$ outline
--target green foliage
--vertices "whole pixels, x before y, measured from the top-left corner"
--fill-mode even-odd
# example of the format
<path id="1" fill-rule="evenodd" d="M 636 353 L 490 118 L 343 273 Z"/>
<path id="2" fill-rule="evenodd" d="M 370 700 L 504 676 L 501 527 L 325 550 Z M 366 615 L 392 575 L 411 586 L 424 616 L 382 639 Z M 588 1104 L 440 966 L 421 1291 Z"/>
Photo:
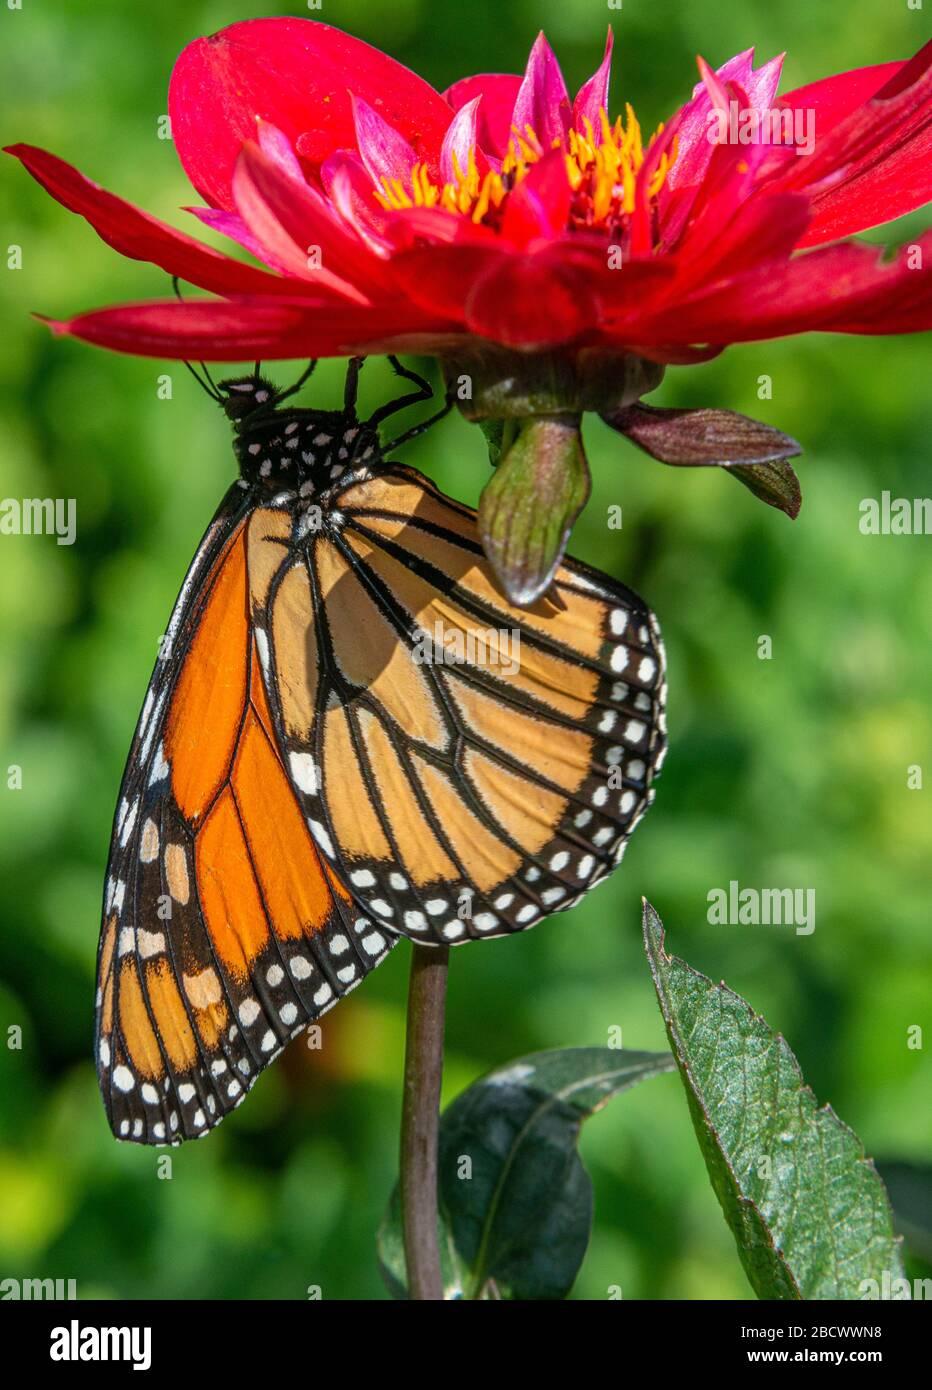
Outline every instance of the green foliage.
<path id="1" fill-rule="evenodd" d="M 891 1210 L 883 1184 L 855 1134 L 827 1106 L 819 1108 L 786 1041 L 725 984 L 716 984 L 664 950 L 664 929 L 654 909 L 644 902 L 644 937 L 658 998 L 710 1179 L 734 1236 L 749 1281 L 760 1299 L 856 1299 L 863 1296 L 864 1280 L 875 1279 L 878 1285 L 903 1277 L 899 1248 L 893 1234 Z"/>
<path id="2" fill-rule="evenodd" d="M 477 1080 L 442 1114 L 439 1143 L 440 1249 L 447 1298 L 565 1299 L 576 1278 L 589 1241 L 592 1218 L 592 1186 L 576 1148 L 582 1123 L 616 1095 L 645 1079 L 674 1069 L 671 1055 L 584 1047 L 546 1051 L 521 1057 Z M 397 1187 L 379 1236 L 381 1265 L 392 1293 L 403 1298 L 406 1285 Z"/>
<path id="3" fill-rule="evenodd" d="M 682 947 L 784 1026 L 818 1095 L 829 1098 L 877 1156 L 923 1162 L 932 1147 L 932 1049 L 911 1044 L 909 1030 L 927 1022 L 932 975 L 928 946 L 932 655 L 929 538 L 861 535 L 857 520 L 862 497 L 929 495 L 929 341 L 813 337 L 737 347 L 701 368 L 669 370 L 654 404 L 738 409 L 799 439 L 805 507 L 793 526 L 714 470 L 661 469 L 592 417 L 583 426 L 594 492 L 574 531 L 570 552 L 634 586 L 660 615 L 669 652 L 671 749 L 654 808 L 634 837 L 621 870 L 577 908 L 510 940 L 481 943 L 453 952 L 447 1034 L 447 1097 L 508 1056 L 606 1039 L 613 1027 L 655 1051 L 667 1046 L 634 929 L 641 891 L 689 926 Z M 97 1094 L 91 1062 L 95 951 L 106 851 L 120 776 L 157 648 L 186 565 L 234 470 L 228 425 L 177 364 L 122 358 L 58 339 L 29 317 L 171 294 L 167 275 L 119 257 L 5 157 L 0 160 L 0 494 L 77 498 L 77 542 L 69 549 L 46 537 L 0 537 L 0 1043 L 21 1024 L 22 1051 L 0 1046 L 0 1273 L 78 1278 L 79 1294 L 143 1298 L 303 1297 L 312 1283 L 328 1298 L 385 1297 L 371 1242 L 395 1175 L 407 958 L 403 946 L 325 1020 L 320 1052 L 295 1042 L 214 1135 L 174 1152 L 172 1181 L 157 1181 L 155 1153 L 112 1141 Z M 296 5 L 231 5 L 224 0 L 85 0 L 45 7 L 4 13 L 0 63 L 5 138 L 44 143 L 108 187 L 200 237 L 205 231 L 178 208 L 196 201 L 170 143 L 155 136 L 172 59 L 188 39 L 251 13 L 298 12 Z M 634 1088 L 582 1132 L 581 1151 L 596 1192 L 592 1242 L 571 1296 L 596 1300 L 620 1284 L 627 1298 L 746 1298 L 748 1285 L 710 1187 L 676 1086 Z M 665 118 L 696 81 L 695 53 L 717 62 L 754 43 L 760 59 L 788 50 L 785 87 L 917 50 L 922 12 L 852 0 L 844 12 L 791 0 L 680 0 L 619 10 L 612 104 L 631 99 L 646 130 Z M 540 26 L 554 43 L 572 85 L 585 80 L 601 57 L 608 11 L 585 0 L 471 0 L 470 5 L 328 0 L 324 18 L 386 48 L 441 87 L 467 72 L 519 69 Z M 818 927 L 806 938 L 779 927 L 713 926 L 705 920 L 706 893 L 736 877 L 744 884 L 813 885 Z M 405 451 L 405 459 L 472 505 L 490 473 L 482 433 L 454 416 Z M 363 374 L 364 405 L 389 398 L 391 371 L 372 361 Z M 329 406 L 340 399 L 343 364 L 321 365 L 313 398 Z M 874 234 L 890 245 L 910 238 L 922 220 Z M 23 247 L 23 269 L 6 270 L 6 247 Z M 909 766 L 923 766 L 925 790 L 907 788 Z M 10 764 L 23 766 L 22 791 L 6 789 Z M 623 530 L 606 527 L 609 506 L 623 507 Z M 275 378 L 295 379 L 303 364 L 276 364 Z M 759 635 L 772 636 L 773 659 L 757 658 Z M 157 396 L 160 373 L 172 379 L 172 399 Z M 772 378 L 772 399 L 758 398 L 761 375 Z"/>

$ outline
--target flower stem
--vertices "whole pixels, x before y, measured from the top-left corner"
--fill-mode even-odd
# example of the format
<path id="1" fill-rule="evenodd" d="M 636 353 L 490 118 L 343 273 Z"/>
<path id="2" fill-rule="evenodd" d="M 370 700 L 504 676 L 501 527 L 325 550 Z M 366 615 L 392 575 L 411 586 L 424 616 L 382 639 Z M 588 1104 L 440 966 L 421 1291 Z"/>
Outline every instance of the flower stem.
<path id="1" fill-rule="evenodd" d="M 413 945 L 409 986 L 401 1134 L 400 1185 L 403 1235 L 409 1294 L 412 1300 L 443 1300 L 443 1288 L 438 1241 L 437 1158 L 440 1090 L 442 1077 L 445 1007 L 449 948 Z"/>

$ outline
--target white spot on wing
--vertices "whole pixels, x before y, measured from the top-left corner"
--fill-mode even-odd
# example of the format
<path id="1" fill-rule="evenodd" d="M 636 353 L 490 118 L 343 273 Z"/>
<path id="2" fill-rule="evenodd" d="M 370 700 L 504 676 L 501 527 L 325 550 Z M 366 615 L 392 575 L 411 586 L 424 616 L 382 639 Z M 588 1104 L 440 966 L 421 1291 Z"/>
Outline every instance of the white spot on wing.
<path id="1" fill-rule="evenodd" d="M 328 832 L 324 826 L 318 821 L 309 819 L 308 824 L 315 841 L 319 844 L 329 858 L 334 858 L 334 848 Z"/>
<path id="2" fill-rule="evenodd" d="M 243 1001 L 240 1006 L 238 1012 L 238 1016 L 241 1023 L 246 1027 L 250 1026 L 258 1018 L 260 1011 L 259 1005 L 256 1000 L 250 998 Z"/>
<path id="3" fill-rule="evenodd" d="M 170 768 L 164 756 L 163 746 L 160 742 L 156 750 L 149 780 L 149 786 L 151 786 L 169 775 Z"/>
<path id="4" fill-rule="evenodd" d="M 139 953 L 142 958 L 148 958 L 163 953 L 166 949 L 165 937 L 163 933 L 154 933 L 141 928 L 138 932 L 138 943 Z"/>
<path id="5" fill-rule="evenodd" d="M 317 766 L 314 757 L 308 752 L 290 752 L 289 757 L 292 777 L 299 790 L 309 795 L 316 795 L 319 790 L 319 779 Z M 332 847 L 327 852 L 333 854 Z"/>
<path id="6" fill-rule="evenodd" d="M 125 848 L 129 841 L 137 816 L 139 805 L 139 798 L 137 797 L 129 808 L 125 816 L 120 833 L 119 841 L 121 848 Z"/>

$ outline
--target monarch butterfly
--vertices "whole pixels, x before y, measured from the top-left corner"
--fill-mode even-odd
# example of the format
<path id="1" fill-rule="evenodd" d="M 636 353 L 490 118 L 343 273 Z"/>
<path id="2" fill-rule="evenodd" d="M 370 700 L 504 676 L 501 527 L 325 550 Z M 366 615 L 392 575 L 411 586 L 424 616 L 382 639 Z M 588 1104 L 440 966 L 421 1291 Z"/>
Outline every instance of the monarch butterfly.
<path id="1" fill-rule="evenodd" d="M 111 1127 L 118 1138 L 159 1145 L 202 1136 L 234 1107 L 287 1042 L 362 980 L 402 936 L 433 945 L 512 933 L 574 903 L 613 868 L 650 800 L 664 748 L 664 657 L 656 620 L 636 594 L 578 562 L 566 560 L 547 596 L 525 610 L 508 605 L 483 557 L 474 511 L 445 497 L 421 474 L 387 456 L 437 415 L 382 448 L 378 428 L 394 411 L 430 396 L 429 384 L 392 358 L 395 371 L 419 387 L 362 422 L 355 411 L 360 359 L 352 360 L 342 411 L 291 408 L 285 403 L 312 372 L 281 392 L 258 373 L 208 386 L 233 424 L 240 473 L 210 524 L 181 587 L 132 742 L 113 827 L 98 960 L 96 1045 L 99 1080 Z"/>

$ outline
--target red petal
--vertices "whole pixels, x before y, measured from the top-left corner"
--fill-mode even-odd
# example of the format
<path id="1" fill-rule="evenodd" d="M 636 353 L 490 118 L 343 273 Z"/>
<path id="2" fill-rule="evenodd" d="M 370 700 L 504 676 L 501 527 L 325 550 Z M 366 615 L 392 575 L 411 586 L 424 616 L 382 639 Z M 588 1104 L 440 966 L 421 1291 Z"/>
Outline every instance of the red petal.
<path id="1" fill-rule="evenodd" d="M 708 227 L 709 209 L 713 208 L 722 226 L 726 226 L 759 188 L 766 185 L 764 168 L 772 170 L 771 180 L 780 169 L 796 162 L 792 147 L 770 145 L 757 130 L 749 144 L 737 143 L 711 123 L 707 130 L 711 151 L 698 186 L 679 188 L 666 199 L 661 217 L 662 235 L 660 247 L 664 252 L 673 250 L 693 238 L 695 225 L 701 221 Z M 709 115 L 714 111 L 729 123 L 733 113 L 757 109 L 738 81 L 729 81 L 726 86 L 699 60 L 709 92 Z M 646 188 L 642 180 L 638 188 L 646 208 Z M 637 249 L 643 253 L 650 247 L 641 241 Z"/>
<path id="2" fill-rule="evenodd" d="M 473 223 L 471 219 L 452 214 L 441 208 L 414 207 L 393 214 L 386 230 L 395 253 L 421 246 L 442 245 L 474 245 L 490 249 L 500 249 L 501 238 L 487 226 Z"/>
<path id="3" fill-rule="evenodd" d="M 720 79 L 700 55 L 697 59 L 697 65 L 699 69 L 702 81 L 711 103 L 715 108 L 727 111 L 729 96 L 726 82 Z"/>
<path id="4" fill-rule="evenodd" d="M 334 150 L 355 144 L 348 84 L 413 145 L 419 158 L 435 158 L 449 121 L 449 106 L 431 86 L 399 63 L 364 42 L 327 25 L 301 18 L 264 18 L 235 24 L 208 38 L 199 38 L 182 51 L 172 74 L 168 101 L 174 140 L 186 172 L 207 202 L 233 211 L 231 186 L 235 160 L 243 144 L 254 137 L 257 116 L 279 127 L 304 159 L 317 166 Z"/>
<path id="5" fill-rule="evenodd" d="M 456 167 L 462 174 L 468 170 L 470 151 L 474 150 L 478 141 L 478 110 L 481 106 L 482 97 L 476 97 L 459 109 L 451 122 L 443 142 L 440 155 L 440 169 L 441 177 L 445 183 L 454 183 L 456 179 Z M 484 173 L 488 165 L 481 152 L 477 151 L 477 163 L 480 173 Z"/>
<path id="6" fill-rule="evenodd" d="M 390 243 L 385 231 L 391 215 L 374 198 L 372 181 L 356 151 L 338 151 L 325 162 L 320 171 L 321 180 L 327 196 L 342 219 L 377 253 L 386 252 Z"/>
<path id="7" fill-rule="evenodd" d="M 376 288 L 382 279 L 381 265 L 336 215 L 326 199 L 302 180 L 290 178 L 253 143 L 243 148 L 234 173 L 234 192 L 240 213 L 254 235 L 288 266 L 292 274 L 352 299 L 364 302 L 367 289 Z M 319 251 L 320 268 L 313 267 L 309 260 L 312 248 Z"/>
<path id="8" fill-rule="evenodd" d="M 522 247 L 539 238 L 552 238 L 566 230 L 573 194 L 567 176 L 564 153 L 560 150 L 552 150 L 532 166 L 528 174 L 511 193 L 507 201 L 501 228 L 502 238 L 516 247 Z"/>
<path id="9" fill-rule="evenodd" d="M 283 174 L 298 182 L 306 182 L 303 169 L 291 143 L 286 135 L 270 122 L 257 117 L 256 126 L 259 146 L 265 156 L 279 167 Z"/>
<path id="10" fill-rule="evenodd" d="M 563 141 L 570 123 L 571 108 L 564 80 L 557 61 L 542 31 L 532 47 L 524 78 L 518 91 L 511 122 L 522 136 L 531 128 L 543 150 L 548 150 L 556 139 Z"/>
<path id="11" fill-rule="evenodd" d="M 511 134 L 512 115 L 522 80 L 519 76 L 500 74 L 486 74 L 465 78 L 455 83 L 443 94 L 453 109 L 458 110 L 478 96 L 482 97 L 478 112 L 477 138 L 481 149 L 501 159 L 506 154 Z"/>
<path id="12" fill-rule="evenodd" d="M 205 225 L 235 241 L 258 260 L 286 275 L 289 273 L 287 266 L 277 261 L 270 249 L 259 242 L 238 214 L 215 208 L 190 207 L 183 210 L 193 214 Z"/>
<path id="13" fill-rule="evenodd" d="M 780 266 L 771 265 L 752 271 L 650 316 L 646 322 L 630 323 L 629 332 L 640 341 L 691 344 L 703 343 L 718 344 L 765 339 L 814 330 L 850 332 L 900 332 L 932 327 L 932 269 L 909 268 L 907 247 L 894 262 L 883 262 L 881 249 L 852 242 L 812 251 Z M 919 261 L 932 266 L 932 233 L 917 242 Z"/>
<path id="14" fill-rule="evenodd" d="M 759 269 L 768 262 L 788 259 L 804 234 L 810 217 L 808 200 L 801 194 L 758 194 L 732 209 L 730 191 L 720 199 L 713 197 L 680 243 L 674 258 L 677 269 L 676 294 L 682 293 L 686 285 L 704 281 L 706 285 L 725 275 L 730 279 L 746 270 Z M 726 204 L 729 208 L 727 217 L 722 209 Z"/>
<path id="15" fill-rule="evenodd" d="M 417 157 L 412 145 L 362 99 L 353 94 L 352 104 L 357 148 L 361 159 L 375 185 L 380 186 L 383 178 L 400 181 L 407 185 Z"/>
<path id="16" fill-rule="evenodd" d="M 557 251 L 530 255 L 493 247 L 468 245 L 421 248 L 395 255 L 391 263 L 400 288 L 417 304 L 443 318 L 461 322 L 475 334 L 512 347 L 529 349 L 555 345 L 571 340 L 593 327 L 597 318 L 597 303 L 589 288 L 588 267 L 581 269 L 565 260 Z"/>
<path id="17" fill-rule="evenodd" d="M 589 80 L 582 87 L 576 97 L 573 107 L 573 124 L 576 130 L 584 131 L 586 119 L 590 122 L 597 142 L 601 143 L 601 133 L 600 110 L 608 112 L 610 71 L 613 48 L 613 32 L 609 27 L 603 60 L 600 66 Z"/>
<path id="18" fill-rule="evenodd" d="M 813 163 L 818 177 L 833 165 L 842 175 L 813 198 L 814 220 L 802 245 L 814 245 L 845 236 L 890 220 L 923 206 L 932 196 L 932 40 L 910 63 L 902 66 L 876 94 L 837 123 L 817 145 L 815 155 L 801 164 Z"/>
<path id="19" fill-rule="evenodd" d="M 275 360 L 317 356 L 343 356 L 365 351 L 403 351 L 409 342 L 428 352 L 450 342 L 450 326 L 426 320 L 398 304 L 372 311 L 346 305 L 285 303 L 278 305 L 246 298 L 239 300 L 177 303 L 169 301 L 125 305 L 81 315 L 64 322 L 50 323 L 53 330 L 114 351 L 143 356 L 225 362 L 261 359 Z"/>
<path id="20" fill-rule="evenodd" d="M 469 285 L 465 306 L 465 322 L 472 332 L 512 347 L 527 350 L 558 345 L 578 337 L 591 330 L 597 321 L 597 302 L 590 293 L 586 278 L 562 263 L 558 257 L 518 255 L 499 258 L 486 273 Z"/>
<path id="21" fill-rule="evenodd" d="M 305 321 L 306 314 L 294 306 L 211 300 L 199 302 L 158 301 L 124 305 L 79 315 L 68 321 L 49 323 L 53 331 L 116 351 L 136 355 L 205 360 L 237 360 L 250 357 L 272 357 L 283 343 L 295 348 L 295 355 L 301 354 L 294 337 Z"/>
<path id="22" fill-rule="evenodd" d="M 708 139 L 709 115 L 713 108 L 707 83 L 704 79 L 696 86 L 692 99 L 674 117 L 663 133 L 668 141 L 676 134 L 679 154 L 665 184 L 666 198 L 678 189 L 699 184 L 708 166 L 714 147 Z M 772 104 L 782 67 L 782 57 L 775 58 L 754 71 L 752 49 L 737 55 L 719 68 L 712 79 L 713 86 L 724 91 L 730 81 L 738 83 L 746 94 L 749 104 L 758 109 L 766 109 Z M 700 59 L 700 72 L 705 66 Z"/>
<path id="23" fill-rule="evenodd" d="M 879 92 L 882 87 L 906 66 L 902 61 L 850 70 L 806 85 L 782 96 L 776 105 L 795 109 L 813 111 L 818 135 L 823 138 L 839 121 Z"/>
<path id="24" fill-rule="evenodd" d="M 216 293 L 282 293 L 282 279 L 257 268 L 236 261 L 197 242 L 93 183 L 72 166 L 46 151 L 21 144 L 7 147 L 7 152 L 17 157 L 41 185 L 68 209 L 85 217 L 107 244 L 130 258 L 148 261 L 189 282 Z"/>

